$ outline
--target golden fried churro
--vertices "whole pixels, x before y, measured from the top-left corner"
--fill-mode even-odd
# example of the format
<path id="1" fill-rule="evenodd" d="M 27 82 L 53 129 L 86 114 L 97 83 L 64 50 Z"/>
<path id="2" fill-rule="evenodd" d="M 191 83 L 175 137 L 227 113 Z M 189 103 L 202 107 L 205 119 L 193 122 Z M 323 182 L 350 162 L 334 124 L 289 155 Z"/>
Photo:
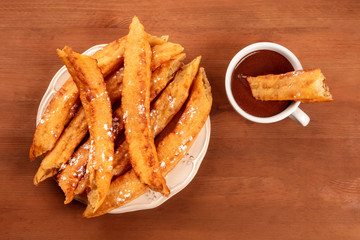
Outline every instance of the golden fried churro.
<path id="1" fill-rule="evenodd" d="M 112 164 L 114 152 L 114 142 L 113 135 L 110 129 L 112 125 L 111 106 L 110 100 L 108 96 L 102 74 L 97 64 L 96 60 L 88 56 L 81 55 L 74 52 L 69 47 L 65 47 L 62 51 L 58 50 L 59 55 L 67 67 L 69 72 L 80 91 L 80 99 L 85 111 L 85 115 L 89 126 L 90 138 L 90 155 L 87 167 L 87 171 L 89 171 L 90 181 L 90 186 L 91 190 L 88 195 L 89 204 L 96 210 L 101 205 L 109 188 L 112 175 Z"/>
<path id="2" fill-rule="evenodd" d="M 204 68 L 200 68 L 199 73 L 194 82 L 190 97 L 186 105 L 186 107 L 173 131 L 164 138 L 157 146 L 158 155 L 161 162 L 161 166 L 162 174 L 165 175 L 171 171 L 187 152 L 206 121 L 211 109 L 212 101 L 211 86 L 206 76 Z"/>
<path id="3" fill-rule="evenodd" d="M 325 76 L 322 74 L 320 69 L 315 69 L 313 70 L 299 70 L 283 74 L 275 75 L 270 74 L 268 75 L 253 77 L 247 77 L 253 96 L 257 99 L 262 100 L 289 100 L 305 102 L 317 102 L 332 101 L 332 97 L 327 86 L 324 84 Z"/>
<path id="4" fill-rule="evenodd" d="M 150 83 L 151 73 L 150 69 L 151 59 L 151 51 L 143 25 L 139 21 L 135 16 L 130 26 L 130 30 L 127 39 L 124 56 L 125 65 L 124 70 L 122 97 L 122 105 L 125 121 L 125 132 L 126 140 L 129 145 L 129 152 L 131 160 L 131 164 L 141 181 L 145 183 L 155 190 L 160 192 L 165 195 L 169 195 L 169 190 L 164 179 L 159 171 L 159 166 L 153 136 L 150 127 Z"/>
<path id="5" fill-rule="evenodd" d="M 181 107 L 187 99 L 190 87 L 192 82 L 196 75 L 200 63 L 201 57 L 199 56 L 187 65 L 183 66 L 181 70 L 177 72 L 177 73 L 174 79 L 166 88 L 153 105 L 150 113 L 151 119 L 151 126 L 153 127 L 154 137 L 161 132 L 171 120 L 175 114 L 179 111 Z"/>

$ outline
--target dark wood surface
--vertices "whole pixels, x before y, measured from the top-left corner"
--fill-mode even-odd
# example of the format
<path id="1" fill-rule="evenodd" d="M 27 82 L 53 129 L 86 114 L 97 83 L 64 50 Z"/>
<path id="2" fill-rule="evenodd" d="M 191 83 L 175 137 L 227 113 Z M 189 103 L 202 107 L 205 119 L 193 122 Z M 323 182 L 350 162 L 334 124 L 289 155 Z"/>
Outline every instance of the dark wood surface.
<path id="1" fill-rule="evenodd" d="M 103 238 L 134 239 L 360 239 L 360 99 L 360 1 L 315 0 L 247 1 L 103 1 L 15 1 L 1 0 L 0 5 L 0 111 L 0 239 L 98 239 Z M 198 174 L 187 188 L 156 209 L 116 215 L 107 215 L 93 219 L 81 219 L 83 205 L 77 202 L 63 206 L 63 194 L 54 181 L 46 181 L 36 188 L 31 182 L 40 162 L 29 163 L 28 152 L 34 131 L 37 108 L 50 80 L 62 64 L 54 50 L 67 44 L 80 52 L 94 45 L 109 42 L 127 33 L 129 24 L 133 15 L 137 15 L 149 33 L 156 35 L 169 34 L 171 41 L 181 43 L 185 48 L 188 61 L 198 55 L 204 56 L 201 64 L 206 70 L 213 89 L 214 102 L 211 114 L 212 131 L 209 149 Z M 243 47 L 259 41 L 269 41 L 281 44 L 288 48 L 298 57 L 305 68 L 321 68 L 335 100 L 331 103 L 301 104 L 301 108 L 310 116 L 312 122 L 305 128 L 289 119 L 270 125 L 251 123 L 236 113 L 227 100 L 224 85 L 225 72 L 230 59 Z"/>

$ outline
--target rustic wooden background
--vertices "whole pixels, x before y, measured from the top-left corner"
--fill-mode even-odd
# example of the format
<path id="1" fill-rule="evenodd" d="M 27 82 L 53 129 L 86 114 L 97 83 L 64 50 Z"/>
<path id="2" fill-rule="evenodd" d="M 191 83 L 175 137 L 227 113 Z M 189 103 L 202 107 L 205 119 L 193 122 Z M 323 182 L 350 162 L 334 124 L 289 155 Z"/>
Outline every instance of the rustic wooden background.
<path id="1" fill-rule="evenodd" d="M 360 1 L 354 0 L 292 0 L 270 1 L 251 0 L 193 1 L 97 1 L 1 0 L 0 5 L 0 157 L 0 238 L 39 239 L 92 239 L 109 238 L 130 239 L 360 239 L 360 163 L 359 159 L 360 141 Z M 83 205 L 76 202 L 64 207 L 62 192 L 51 179 L 37 187 L 31 183 L 39 162 L 29 163 L 28 152 L 34 131 L 37 108 L 51 78 L 62 65 L 54 50 L 66 44 L 81 52 L 94 45 L 109 42 L 127 33 L 129 24 L 133 15 L 138 15 L 149 33 L 156 35 L 169 34 L 171 41 L 180 43 L 185 47 L 188 61 L 199 54 L 203 56 L 202 65 L 206 70 L 213 89 L 214 102 L 211 114 L 212 133 L 208 152 L 196 177 L 186 189 L 156 209 L 116 215 L 107 215 L 93 219 L 81 219 Z M 289 119 L 273 124 L 266 125 L 249 122 L 234 112 L 226 97 L 224 83 L 225 71 L 230 60 L 241 48 L 258 41 L 272 41 L 286 46 L 299 58 L 305 68 L 322 68 L 335 101 L 331 103 L 301 104 L 301 108 L 312 118 L 309 126 L 305 128 Z"/>

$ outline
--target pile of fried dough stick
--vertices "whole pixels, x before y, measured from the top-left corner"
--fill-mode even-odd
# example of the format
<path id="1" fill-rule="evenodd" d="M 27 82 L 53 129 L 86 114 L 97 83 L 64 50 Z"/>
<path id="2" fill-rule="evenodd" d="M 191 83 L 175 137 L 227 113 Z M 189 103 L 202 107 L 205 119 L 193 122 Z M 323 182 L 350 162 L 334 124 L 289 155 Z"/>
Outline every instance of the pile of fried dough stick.
<path id="1" fill-rule="evenodd" d="M 65 195 L 65 204 L 69 203 L 78 195 L 87 197 L 88 206 L 82 216 L 87 218 L 102 215 L 135 199 L 151 189 L 168 196 L 170 191 L 164 178 L 185 155 L 193 143 L 208 117 L 212 103 L 211 88 L 203 68 L 199 68 L 201 57 L 197 57 L 188 64 L 184 65 L 185 54 L 181 45 L 169 42 L 167 36 L 157 37 L 147 34 L 136 16 L 130 26 L 128 35 L 110 43 L 92 56 L 86 56 L 77 53 L 67 46 L 57 52 L 71 76 L 51 100 L 35 132 L 29 156 L 31 161 L 42 156 L 42 162 L 34 178 L 34 185 L 54 176 Z M 176 121 L 171 129 L 155 144 L 154 140 L 172 120 Z"/>

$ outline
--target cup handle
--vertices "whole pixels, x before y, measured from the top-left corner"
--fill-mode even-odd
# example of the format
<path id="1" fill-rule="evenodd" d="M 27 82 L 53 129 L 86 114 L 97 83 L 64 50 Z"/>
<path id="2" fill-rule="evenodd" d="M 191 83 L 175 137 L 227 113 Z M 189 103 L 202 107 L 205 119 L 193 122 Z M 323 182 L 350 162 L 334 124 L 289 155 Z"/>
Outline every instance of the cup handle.
<path id="1" fill-rule="evenodd" d="M 301 124 L 301 125 L 305 127 L 306 126 L 309 124 L 310 120 L 309 116 L 299 108 L 297 108 L 289 117 L 295 121 L 296 121 Z"/>

